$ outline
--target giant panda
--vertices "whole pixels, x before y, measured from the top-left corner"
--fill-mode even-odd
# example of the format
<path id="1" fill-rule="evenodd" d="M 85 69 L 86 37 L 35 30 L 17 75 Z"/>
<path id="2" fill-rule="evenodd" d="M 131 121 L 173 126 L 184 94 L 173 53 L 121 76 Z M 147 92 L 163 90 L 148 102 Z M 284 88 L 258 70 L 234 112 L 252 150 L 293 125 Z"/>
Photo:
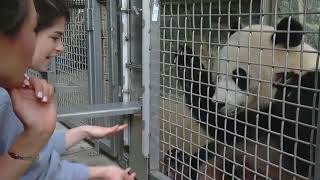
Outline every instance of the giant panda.
<path id="1" fill-rule="evenodd" d="M 282 179 L 291 179 L 295 172 L 297 179 L 313 179 L 314 169 L 308 164 L 314 164 L 315 139 L 319 98 L 318 86 L 319 82 L 318 64 L 318 51 L 306 43 L 302 43 L 302 25 L 289 17 L 281 20 L 278 24 L 275 32 L 273 27 L 262 25 L 252 25 L 244 28 L 230 36 L 227 45 L 221 48 L 219 59 L 215 68 L 217 74 L 216 78 L 210 71 L 195 74 L 194 71 L 203 69 L 202 65 L 196 62 L 191 49 L 185 46 L 183 48 L 183 53 L 178 56 L 176 63 L 180 70 L 181 83 L 187 92 L 186 101 L 190 108 L 194 117 L 209 133 L 216 141 L 208 144 L 191 156 L 175 149 L 171 151 L 168 161 L 177 158 L 171 167 L 177 168 L 193 179 L 199 176 L 199 171 L 204 170 L 209 174 L 212 170 L 208 172 L 208 163 L 214 159 L 217 164 L 215 168 L 219 168 L 219 161 L 216 157 L 232 157 L 233 163 L 229 163 L 230 170 L 227 166 L 225 159 L 222 170 L 241 179 L 247 179 L 246 174 L 250 177 L 250 173 L 242 173 L 247 171 L 258 172 L 263 175 L 267 174 L 267 168 L 269 179 L 280 179 L 279 169 L 282 173 Z M 251 154 L 250 150 L 258 143 L 249 144 L 242 140 L 247 138 L 261 143 L 266 142 L 265 137 L 269 137 L 268 141 L 273 152 L 267 151 L 262 147 L 261 154 L 270 154 L 271 158 L 263 156 L 253 156 L 256 160 L 257 164 L 249 158 L 243 162 L 247 167 L 238 169 L 233 165 L 236 158 L 243 157 L 244 145 L 247 153 Z M 271 162 L 277 165 L 280 161 L 277 157 L 281 157 L 281 162 L 282 167 L 268 168 L 265 162 Z M 229 147 L 235 144 L 232 151 L 225 150 Z M 208 155 L 209 150 L 215 153 Z M 226 59 L 233 62 L 226 63 Z M 284 32 L 290 29 L 290 33 Z"/>

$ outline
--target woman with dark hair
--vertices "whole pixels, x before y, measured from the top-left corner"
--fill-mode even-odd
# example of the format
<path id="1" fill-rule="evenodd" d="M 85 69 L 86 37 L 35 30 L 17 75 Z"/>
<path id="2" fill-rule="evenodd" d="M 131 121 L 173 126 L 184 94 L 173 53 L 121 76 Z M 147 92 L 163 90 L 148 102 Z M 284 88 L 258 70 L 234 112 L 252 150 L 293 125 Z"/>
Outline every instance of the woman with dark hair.
<path id="1" fill-rule="evenodd" d="M 65 132 L 55 132 L 46 147 L 40 154 L 39 163 L 31 168 L 27 174 L 39 174 L 38 179 L 49 179 L 59 179 L 71 180 L 75 179 L 79 180 L 94 179 L 123 180 L 129 180 L 134 179 L 135 173 L 129 174 L 130 169 L 124 170 L 117 166 L 96 166 L 88 167 L 85 165 L 61 160 L 59 156 L 67 150 L 70 147 L 78 143 L 85 138 L 95 139 L 104 138 L 119 132 L 128 127 L 126 126 L 128 125 L 116 126 L 110 128 L 106 127 L 92 126 L 87 125 L 74 128 Z M 36 29 L 36 45 L 31 68 L 40 72 L 47 71 L 50 63 L 58 54 L 63 52 L 63 44 L 62 39 L 65 29 L 65 25 L 69 20 L 69 12 L 64 0 L 34 0 L 36 10 L 39 15 L 38 23 Z M 46 165 L 45 162 L 49 162 Z"/>
<path id="2" fill-rule="evenodd" d="M 28 169 L 34 164 L 34 160 L 38 158 L 40 150 L 46 145 L 54 130 L 56 121 L 56 112 L 55 105 L 53 101 L 53 87 L 47 84 L 46 81 L 35 78 L 29 79 L 31 86 L 24 88 L 21 86 L 24 79 L 24 74 L 32 62 L 32 58 L 35 44 L 35 30 L 37 23 L 37 14 L 32 0 L 2 0 L 0 8 L 0 55 L 1 59 L 0 74 L 0 173 L 0 179 L 18 179 L 25 174 Z M 42 94 L 42 97 L 38 97 L 37 94 Z"/>

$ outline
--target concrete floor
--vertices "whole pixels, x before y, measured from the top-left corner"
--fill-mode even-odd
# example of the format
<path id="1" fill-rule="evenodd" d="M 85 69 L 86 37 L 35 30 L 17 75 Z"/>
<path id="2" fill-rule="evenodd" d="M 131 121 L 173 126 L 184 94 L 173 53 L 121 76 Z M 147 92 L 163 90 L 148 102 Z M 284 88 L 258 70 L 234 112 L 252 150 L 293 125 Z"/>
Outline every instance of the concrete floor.
<path id="1" fill-rule="evenodd" d="M 61 158 L 72 162 L 83 163 L 90 166 L 112 165 L 117 165 L 117 162 L 116 162 L 104 155 L 100 154 L 96 155 L 95 150 L 94 152 L 94 147 L 84 141 L 81 141 L 80 143 L 70 148 Z M 59 123 L 57 123 L 56 127 L 56 131 L 66 131 L 67 129 L 66 127 Z"/>

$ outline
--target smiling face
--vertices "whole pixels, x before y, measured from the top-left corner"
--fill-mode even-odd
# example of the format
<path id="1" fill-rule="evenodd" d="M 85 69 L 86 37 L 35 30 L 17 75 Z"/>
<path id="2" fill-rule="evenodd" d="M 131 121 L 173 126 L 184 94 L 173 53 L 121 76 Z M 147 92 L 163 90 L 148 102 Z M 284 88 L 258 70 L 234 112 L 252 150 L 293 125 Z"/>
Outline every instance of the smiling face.
<path id="1" fill-rule="evenodd" d="M 60 17 L 49 27 L 44 29 L 39 32 L 38 33 L 36 39 L 36 46 L 32 62 L 32 66 L 31 68 L 38 71 L 47 71 L 50 63 L 59 53 L 63 52 L 63 48 L 62 35 L 64 34 L 65 28 L 65 19 L 64 17 Z"/>

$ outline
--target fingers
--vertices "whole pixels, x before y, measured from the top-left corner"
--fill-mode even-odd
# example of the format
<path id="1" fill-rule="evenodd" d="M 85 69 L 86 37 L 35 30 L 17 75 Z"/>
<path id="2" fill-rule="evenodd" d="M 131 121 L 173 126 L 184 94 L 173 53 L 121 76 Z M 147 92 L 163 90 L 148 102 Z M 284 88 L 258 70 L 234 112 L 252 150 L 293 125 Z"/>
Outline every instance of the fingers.
<path id="1" fill-rule="evenodd" d="M 131 174 L 130 170 L 131 172 L 131 168 L 127 168 L 126 170 L 125 168 L 125 174 Z"/>
<path id="2" fill-rule="evenodd" d="M 122 131 L 129 126 L 126 124 L 120 125 L 122 126 L 117 125 L 110 127 L 94 126 L 90 125 L 86 125 L 81 127 L 87 134 L 86 138 L 92 139 L 105 138 L 112 136 Z"/>
<path id="3" fill-rule="evenodd" d="M 119 125 L 118 130 L 120 130 L 121 131 L 127 128 L 128 126 L 128 124 L 124 124 L 120 126 Z"/>
<path id="4" fill-rule="evenodd" d="M 31 77 L 29 80 L 30 84 L 29 88 L 31 85 L 35 91 L 35 94 L 38 99 L 39 99 L 43 102 L 48 102 L 52 97 L 54 93 L 54 88 L 50 85 L 48 84 L 46 80 L 40 79 L 35 77 Z"/>
<path id="5" fill-rule="evenodd" d="M 134 180 L 134 178 L 136 175 L 136 173 L 131 171 L 131 168 L 127 168 L 126 170 L 125 168 L 125 180 Z"/>
<path id="6" fill-rule="evenodd" d="M 124 124 L 120 126 L 118 125 L 116 125 L 110 128 L 107 129 L 111 130 L 109 132 L 114 134 L 115 133 L 121 132 L 122 131 L 128 127 L 128 124 Z"/>
<path id="7" fill-rule="evenodd" d="M 27 74 L 26 72 L 24 75 L 25 78 L 22 85 L 23 88 L 27 87 L 31 87 L 29 86 L 31 85 L 29 79 L 30 81 L 30 78 Z"/>

